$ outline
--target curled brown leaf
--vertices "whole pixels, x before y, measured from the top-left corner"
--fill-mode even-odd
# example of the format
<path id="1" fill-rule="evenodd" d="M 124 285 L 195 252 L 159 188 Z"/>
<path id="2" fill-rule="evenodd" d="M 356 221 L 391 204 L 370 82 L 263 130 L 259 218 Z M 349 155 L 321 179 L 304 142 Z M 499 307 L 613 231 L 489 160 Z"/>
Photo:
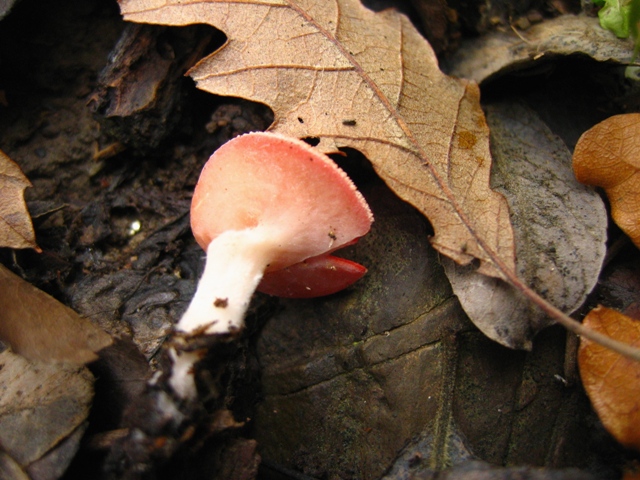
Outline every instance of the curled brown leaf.
<path id="1" fill-rule="evenodd" d="M 625 447 L 640 450 L 640 377 L 640 363 L 629 359 L 609 349 L 582 338 L 578 357 L 581 379 L 594 408 L 606 429 Z M 597 307 L 590 312 L 585 319 L 584 324 L 592 329 L 615 339 L 637 347 L 640 343 L 640 322 L 611 309 L 603 307 Z"/>
<path id="2" fill-rule="evenodd" d="M 636 246 L 640 247 L 640 113 L 613 116 L 596 125 L 581 136 L 575 148 L 573 159 L 573 168 L 577 179 L 584 184 L 603 187 L 611 204 L 611 213 L 614 221 L 629 236 Z"/>
<path id="3" fill-rule="evenodd" d="M 35 235 L 31 221 L 24 199 L 24 190 L 32 185 L 22 172 L 19 166 L 4 153 L 0 150 L 0 247 L 21 248 L 32 248 L 40 252 L 35 240 Z"/>

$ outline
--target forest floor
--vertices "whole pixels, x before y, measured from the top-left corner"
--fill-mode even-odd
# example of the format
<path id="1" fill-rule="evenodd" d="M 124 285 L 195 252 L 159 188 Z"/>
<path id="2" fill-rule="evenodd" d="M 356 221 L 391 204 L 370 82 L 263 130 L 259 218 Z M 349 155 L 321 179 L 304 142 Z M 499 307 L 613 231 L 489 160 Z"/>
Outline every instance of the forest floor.
<path id="1" fill-rule="evenodd" d="M 119 340 L 90 368 L 96 378 L 94 404 L 83 443 L 65 478 L 89 478 L 101 469 L 110 443 L 104 433 L 121 431 L 127 407 L 141 394 L 159 360 L 162 345 L 193 294 L 204 255 L 191 236 L 189 225 L 190 198 L 203 164 L 216 148 L 239 133 L 267 129 L 274 118 L 269 108 L 242 100 L 219 97 L 199 91 L 184 73 L 196 60 L 223 44 L 224 36 L 208 27 L 143 27 L 130 35 L 151 42 L 136 53 L 148 60 L 143 70 L 123 62 L 131 77 L 105 69 L 127 27 L 114 0 L 21 0 L 0 25 L 0 148 L 19 165 L 33 185 L 25 194 L 41 251 L 0 249 L 0 262 L 29 282 L 76 310 Z M 454 338 L 459 352 L 450 367 L 461 380 L 450 388 L 461 388 L 448 410 L 463 431 L 451 436 L 465 445 L 446 462 L 472 458 L 498 465 L 547 467 L 537 471 L 484 471 L 487 465 L 470 467 L 475 476 L 451 473 L 451 478 L 611 478 L 632 455 L 616 445 L 598 422 L 581 387 L 575 367 L 575 345 L 558 326 L 544 331 L 535 342 L 533 353 L 513 352 L 482 337 L 467 321 L 458 319 Z M 576 133 L 615 113 L 634 111 L 640 102 L 611 78 L 620 68 L 580 57 L 557 62 L 550 70 L 505 78 L 482 86 L 484 99 L 518 97 L 534 107 L 573 149 Z M 250 425 L 236 428 L 221 443 L 240 437 L 263 439 L 264 462 L 258 478 L 368 478 L 375 478 L 386 472 L 382 460 L 371 461 L 374 467 L 344 466 L 345 459 L 300 453 L 288 462 L 270 447 L 277 441 Z M 380 206 L 380 229 L 400 218 L 413 223 L 389 249 L 409 247 L 424 254 L 425 262 L 437 263 L 427 244 L 428 223 L 381 185 L 368 166 L 355 179 Z M 639 300 L 640 266 L 634 246 L 622 243 L 587 303 L 624 307 Z M 253 418 L 257 404 L 269 395 L 268 387 L 260 386 L 261 360 L 239 358 L 232 352 L 234 392 L 234 418 Z M 259 351 L 267 359 L 270 346 L 256 346 L 264 316 L 293 306 L 258 295 L 255 306 L 259 319 L 243 353 Z M 229 473 L 207 476 L 213 467 L 201 458 L 189 473 L 179 472 L 184 464 L 157 475 L 161 478 L 222 478 Z M 467 414 L 472 404 L 487 403 L 486 411 L 497 412 L 505 399 L 491 398 L 495 394 L 519 400 L 512 416 L 499 419 L 481 409 Z M 124 79 L 152 79 L 129 96 L 114 97 L 110 88 Z M 420 461 L 414 454 L 402 470 L 398 463 L 388 478 L 401 478 Z M 456 312 L 449 287 L 444 287 L 438 305 Z M 529 420 L 514 416 L 531 403 L 537 411 Z M 522 441 L 527 431 L 540 437 L 534 442 Z M 300 312 L 311 312 L 318 304 L 304 303 Z M 352 165 L 367 163 L 352 151 Z M 612 245 L 621 234 L 611 227 Z M 558 474 L 555 468 L 583 469 Z M 412 478 L 434 478 L 423 471 Z M 482 414 L 493 421 L 475 422 Z M 383 229 L 372 238 L 385 239 Z M 257 459 L 252 450 L 247 463 Z M 557 116 L 562 109 L 573 114 Z M 490 431 L 505 427 L 504 434 Z"/>

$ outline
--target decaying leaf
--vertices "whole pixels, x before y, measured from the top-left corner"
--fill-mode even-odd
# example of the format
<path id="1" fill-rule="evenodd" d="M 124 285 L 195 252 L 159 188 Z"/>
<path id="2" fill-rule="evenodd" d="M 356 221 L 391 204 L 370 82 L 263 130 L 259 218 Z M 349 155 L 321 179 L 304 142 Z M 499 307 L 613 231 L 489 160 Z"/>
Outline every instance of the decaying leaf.
<path id="1" fill-rule="evenodd" d="M 283 300 L 256 340 L 256 353 L 261 369 L 261 396 L 251 423 L 263 460 L 318 478 L 399 479 L 438 478 L 443 473 L 427 474 L 425 468 L 443 469 L 474 456 L 497 465 L 533 465 L 576 466 L 583 457 L 589 436 L 574 436 L 584 410 L 574 389 L 562 387 L 554 375 L 562 372 L 564 343 L 556 330 L 544 332 L 536 339 L 533 355 L 509 350 L 484 337 L 471 326 L 453 296 L 434 251 L 427 245 L 426 226 L 418 213 L 376 182 L 372 185 L 359 185 L 377 216 L 370 233 L 359 242 L 348 258 L 371 267 L 367 275 L 349 292 L 317 300 Z M 518 478 L 516 474 L 501 477 L 493 471 L 480 478 Z M 396 470 L 402 463 L 413 468 Z M 465 479 L 476 478 L 470 472 Z"/>
<path id="2" fill-rule="evenodd" d="M 93 396 L 93 377 L 85 367 L 29 361 L 7 350 L 0 354 L 0 444 L 3 450 L 13 461 L 27 472 L 30 479 L 55 479 L 62 476 L 78 448 Z"/>
<path id="3" fill-rule="evenodd" d="M 487 106 L 487 117 L 490 126 L 494 167 L 492 173 L 492 186 L 506 197 L 509 204 L 516 241 L 518 275 L 554 305 L 568 313 L 578 308 L 597 282 L 606 251 L 607 214 L 603 203 L 597 192 L 576 182 L 571 167 L 571 153 L 561 139 L 555 136 L 534 111 L 518 104 L 503 102 Z M 511 348 L 530 348 L 533 335 L 553 321 L 548 316 L 529 302 L 518 290 L 501 280 L 480 275 L 468 267 L 461 267 L 448 260 L 444 265 L 455 292 L 469 317 L 487 336 Z"/>
<path id="4" fill-rule="evenodd" d="M 243 1 L 120 0 L 120 7 L 127 21 L 176 25 L 207 23 L 224 31 L 229 38 L 223 48 L 198 63 L 190 72 L 199 88 L 215 94 L 237 96 L 266 104 L 273 109 L 276 118 L 271 130 L 297 137 L 313 137 L 319 140 L 318 148 L 325 152 L 333 152 L 342 147 L 353 147 L 367 156 L 380 176 L 400 197 L 412 204 L 430 219 L 435 231 L 432 243 L 438 251 L 463 265 L 478 259 L 480 273 L 505 278 L 504 270 L 514 271 L 514 244 L 507 206 L 503 197 L 489 188 L 490 156 L 487 125 L 479 103 L 479 89 L 474 83 L 448 77 L 440 71 L 433 50 L 406 17 L 391 9 L 376 13 L 364 8 L 358 0 Z"/>
<path id="5" fill-rule="evenodd" d="M 599 417 L 606 428 L 624 447 L 640 450 L 640 379 L 640 363 L 626 358 L 613 351 L 582 338 L 578 358 L 581 376 L 584 386 Z M 635 346 L 640 346 L 640 322 L 611 309 L 598 307 L 591 311 L 585 319 L 585 324 L 597 331 Z"/>
<path id="6" fill-rule="evenodd" d="M 23 197 L 25 188 L 32 186 L 30 182 L 23 174 L 19 166 L 4 153 L 0 150 L 0 247 L 21 248 L 32 248 L 40 251 L 35 241 L 35 235 L 29 214 Z"/>
<path id="7" fill-rule="evenodd" d="M 547 20 L 523 32 L 507 31 L 498 31 L 467 42 L 447 61 L 446 71 L 453 75 L 474 80 L 480 83 L 492 76 L 518 70 L 542 67 L 545 61 L 551 57 L 558 55 L 585 54 L 597 61 L 610 61 L 623 64 L 629 63 L 633 55 L 633 42 L 616 38 L 612 33 L 605 30 L 598 24 L 598 19 L 584 15 L 563 15 L 553 19 Z"/>
<path id="8" fill-rule="evenodd" d="M 0 339 L 9 343 L 14 351 L 32 360 L 57 361 L 81 364 L 97 359 L 96 352 L 110 344 L 112 339 L 109 335 L 69 308 L 30 284 L 0 265 Z"/>
<path id="9" fill-rule="evenodd" d="M 596 125 L 581 136 L 575 148 L 573 159 L 573 167 L 577 180 L 585 184 L 603 187 L 611 204 L 611 213 L 614 221 L 632 240 L 640 248 L 640 114 L 634 113 L 613 116 Z"/>

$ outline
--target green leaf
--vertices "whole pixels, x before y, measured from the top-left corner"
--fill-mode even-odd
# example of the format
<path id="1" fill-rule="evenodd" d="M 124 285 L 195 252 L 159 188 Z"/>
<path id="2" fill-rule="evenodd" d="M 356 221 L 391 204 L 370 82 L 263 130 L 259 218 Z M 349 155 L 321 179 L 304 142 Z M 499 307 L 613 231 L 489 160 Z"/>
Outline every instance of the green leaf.
<path id="1" fill-rule="evenodd" d="M 631 0 L 606 0 L 604 7 L 600 10 L 598 14 L 601 26 L 606 29 L 612 32 L 619 38 L 628 38 L 631 32 L 631 19 L 632 3 L 639 3 Z"/>

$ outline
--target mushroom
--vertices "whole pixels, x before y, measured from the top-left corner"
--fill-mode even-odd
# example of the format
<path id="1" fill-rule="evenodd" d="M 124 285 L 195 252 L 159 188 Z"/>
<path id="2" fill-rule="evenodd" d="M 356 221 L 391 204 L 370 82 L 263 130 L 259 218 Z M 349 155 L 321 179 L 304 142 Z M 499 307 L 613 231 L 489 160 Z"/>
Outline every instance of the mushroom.
<path id="1" fill-rule="evenodd" d="M 275 296 L 290 298 L 311 298 L 335 293 L 351 285 L 366 273 L 366 268 L 355 262 L 328 254 L 323 254 L 274 272 L 265 274 L 256 290 Z"/>
<path id="2" fill-rule="evenodd" d="M 245 311 L 256 288 L 270 294 L 291 297 L 312 297 L 333 293 L 350 285 L 364 275 L 366 269 L 359 264 L 330 255 L 336 250 L 353 243 L 369 231 L 373 218 L 367 203 L 344 172 L 329 158 L 301 140 L 267 132 L 255 132 L 236 137 L 225 144 L 214 153 L 204 167 L 194 192 L 191 208 L 191 227 L 196 240 L 207 253 L 205 269 L 191 303 L 176 327 L 179 336 L 190 336 L 233 333 L 243 329 Z M 195 395 L 191 368 L 203 353 L 173 350 L 169 353 L 175 362 L 170 384 L 182 397 Z"/>

